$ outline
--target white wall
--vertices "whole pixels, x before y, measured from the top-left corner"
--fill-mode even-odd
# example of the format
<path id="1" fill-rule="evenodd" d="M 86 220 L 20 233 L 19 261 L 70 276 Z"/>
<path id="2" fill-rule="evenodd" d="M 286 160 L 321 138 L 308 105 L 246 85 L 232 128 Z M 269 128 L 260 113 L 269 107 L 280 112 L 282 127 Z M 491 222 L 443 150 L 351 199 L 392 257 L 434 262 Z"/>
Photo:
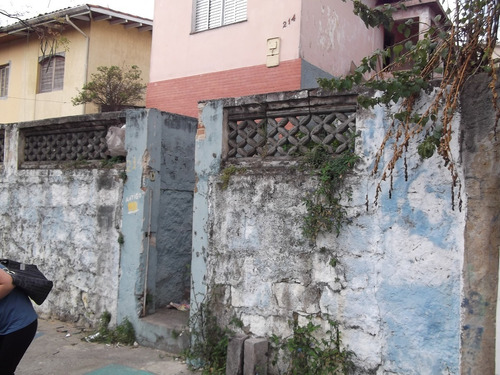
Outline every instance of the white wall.
<path id="1" fill-rule="evenodd" d="M 0 233 L 2 237 L 2 246 L 0 250 L 0 258 L 9 258 L 20 261 L 37 264 L 46 277 L 54 281 L 54 286 L 46 301 L 35 309 L 43 316 L 75 321 L 84 325 L 96 324 L 104 311 L 112 313 L 113 323 L 116 318 L 118 291 L 120 247 L 118 240 L 121 217 L 121 202 L 123 183 L 116 170 L 78 169 L 63 170 L 59 169 L 41 170 L 22 170 L 14 175 L 4 176 L 0 179 Z"/>

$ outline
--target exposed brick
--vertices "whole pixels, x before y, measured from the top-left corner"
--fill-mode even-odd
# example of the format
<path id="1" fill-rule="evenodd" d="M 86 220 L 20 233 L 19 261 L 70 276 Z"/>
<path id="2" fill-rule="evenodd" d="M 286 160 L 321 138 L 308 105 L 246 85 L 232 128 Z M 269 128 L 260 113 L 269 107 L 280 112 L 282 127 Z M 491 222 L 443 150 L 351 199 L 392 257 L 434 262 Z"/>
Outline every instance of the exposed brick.
<path id="1" fill-rule="evenodd" d="M 268 68 L 264 65 L 255 66 L 205 74 L 157 82 L 151 82 L 148 86 L 145 105 L 149 108 L 156 108 L 164 111 L 182 114 L 194 117 L 198 117 L 198 101 L 205 100 L 244 96 L 271 92 L 290 91 L 300 89 L 301 73 L 301 59 L 282 62 L 278 67 Z"/>

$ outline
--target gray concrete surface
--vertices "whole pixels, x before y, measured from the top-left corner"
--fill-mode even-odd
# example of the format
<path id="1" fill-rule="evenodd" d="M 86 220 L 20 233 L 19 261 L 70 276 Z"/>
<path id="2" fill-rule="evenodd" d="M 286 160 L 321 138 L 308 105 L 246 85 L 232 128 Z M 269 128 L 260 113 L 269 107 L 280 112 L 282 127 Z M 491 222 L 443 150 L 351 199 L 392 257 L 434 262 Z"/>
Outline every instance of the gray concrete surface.
<path id="1" fill-rule="evenodd" d="M 37 335 L 26 353 L 17 370 L 15 375 L 123 375 L 127 374 L 142 375 L 192 375 L 197 373 L 189 370 L 187 366 L 181 359 L 161 350 L 138 346 L 134 347 L 121 346 L 92 343 L 82 340 L 91 333 L 69 323 L 52 320 L 40 320 Z"/>

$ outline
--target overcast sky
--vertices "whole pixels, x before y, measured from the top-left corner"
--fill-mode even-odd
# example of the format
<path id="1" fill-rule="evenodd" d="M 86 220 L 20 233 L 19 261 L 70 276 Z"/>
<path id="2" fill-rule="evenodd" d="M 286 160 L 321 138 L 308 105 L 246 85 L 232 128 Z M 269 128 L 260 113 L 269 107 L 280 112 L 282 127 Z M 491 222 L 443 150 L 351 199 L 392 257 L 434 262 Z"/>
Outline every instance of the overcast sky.
<path id="1" fill-rule="evenodd" d="M 88 2 L 80 0 L 0 0 L 0 10 L 4 11 L 11 14 L 19 14 L 22 19 L 30 18 L 38 15 L 84 4 L 89 4 L 103 6 L 115 10 L 127 13 L 152 19 L 154 10 L 154 0 L 92 0 Z M 16 22 L 16 21 L 4 16 L 0 15 L 0 26 Z"/>
<path id="2" fill-rule="evenodd" d="M 33 17 L 42 14 L 59 10 L 66 8 L 85 4 L 85 0 L 81 1 L 77 0 L 0 0 L 0 10 L 5 11 L 11 14 L 19 14 L 24 19 Z M 102 6 L 127 13 L 148 18 L 153 19 L 154 7 L 154 0 L 89 0 L 90 4 Z M 0 15 L 0 27 L 8 24 L 16 22 L 7 17 Z M 455 0 L 440 0 L 446 10 L 449 4 L 453 4 Z M 187 1 L 185 0 L 177 0 L 180 1 Z"/>

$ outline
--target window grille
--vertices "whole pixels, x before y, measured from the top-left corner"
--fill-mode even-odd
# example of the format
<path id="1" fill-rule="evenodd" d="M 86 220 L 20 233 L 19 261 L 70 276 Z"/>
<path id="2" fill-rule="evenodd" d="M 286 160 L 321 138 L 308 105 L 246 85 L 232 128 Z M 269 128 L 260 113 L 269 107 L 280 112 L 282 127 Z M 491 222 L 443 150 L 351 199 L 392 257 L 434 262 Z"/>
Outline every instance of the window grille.
<path id="1" fill-rule="evenodd" d="M 201 31 L 235 23 L 247 20 L 247 0 L 195 0 L 195 31 Z"/>
<path id="2" fill-rule="evenodd" d="M 10 66 L 11 65 L 8 64 L 4 65 L 0 65 L 0 97 L 6 97 L 8 96 L 8 92 L 9 74 Z"/>
<path id="3" fill-rule="evenodd" d="M 63 89 L 64 76 L 65 62 L 65 58 L 62 56 L 50 56 L 40 61 L 39 93 L 42 93 L 54 91 Z"/>

